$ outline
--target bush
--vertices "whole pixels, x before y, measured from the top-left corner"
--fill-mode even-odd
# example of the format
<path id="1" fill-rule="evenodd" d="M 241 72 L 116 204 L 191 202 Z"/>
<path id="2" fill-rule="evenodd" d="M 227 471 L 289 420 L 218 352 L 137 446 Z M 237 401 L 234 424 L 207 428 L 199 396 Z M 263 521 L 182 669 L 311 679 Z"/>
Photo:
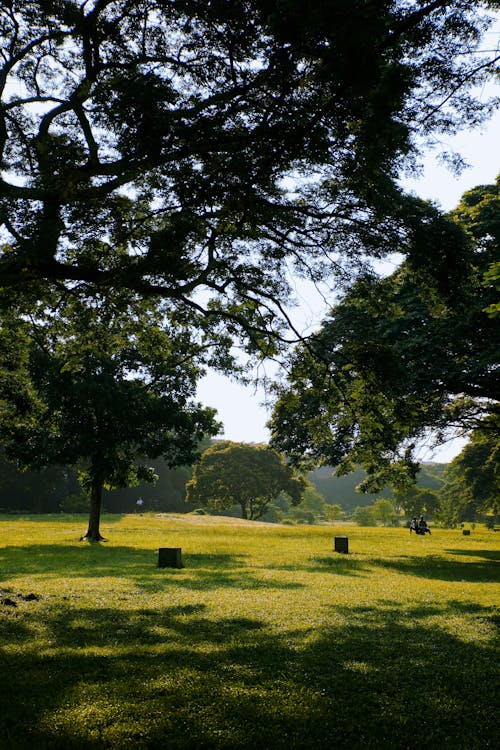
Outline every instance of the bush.
<path id="1" fill-rule="evenodd" d="M 491 530 L 500 525 L 500 515 L 487 515 L 485 518 L 485 522 L 486 528 Z"/>
<path id="2" fill-rule="evenodd" d="M 375 519 L 379 520 L 384 526 L 390 524 L 396 515 L 395 509 L 392 503 L 388 500 L 384 498 L 378 498 L 373 505 L 372 513 Z"/>
<path id="3" fill-rule="evenodd" d="M 293 523 L 312 525 L 316 523 L 316 517 L 314 512 L 298 507 L 291 507 L 286 517 Z"/>
<path id="4" fill-rule="evenodd" d="M 284 514 L 281 509 L 273 505 L 268 507 L 267 511 L 263 514 L 259 520 L 266 522 L 273 523 L 279 523 L 282 519 Z"/>
<path id="5" fill-rule="evenodd" d="M 359 506 L 355 508 L 352 518 L 355 523 L 360 526 L 376 526 L 377 522 L 375 519 L 372 506 Z"/>
<path id="6" fill-rule="evenodd" d="M 66 496 L 59 504 L 59 510 L 64 513 L 87 513 L 89 510 L 89 498 L 83 493 L 77 493 Z"/>
<path id="7" fill-rule="evenodd" d="M 336 503 L 334 504 L 330 504 L 326 503 L 324 507 L 324 513 L 327 520 L 332 521 L 338 520 L 344 517 L 344 512 L 341 505 Z"/>

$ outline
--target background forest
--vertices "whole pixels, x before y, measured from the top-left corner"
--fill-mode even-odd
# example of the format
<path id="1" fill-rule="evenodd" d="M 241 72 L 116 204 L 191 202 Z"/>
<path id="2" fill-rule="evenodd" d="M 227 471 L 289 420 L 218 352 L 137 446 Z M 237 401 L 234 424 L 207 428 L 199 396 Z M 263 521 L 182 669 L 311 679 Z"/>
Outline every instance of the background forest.
<path id="1" fill-rule="evenodd" d="M 480 493 L 467 483 L 463 465 L 456 459 L 449 464 L 427 463 L 421 466 L 415 485 L 399 493 L 388 487 L 377 493 L 362 493 L 357 488 L 366 478 L 366 472 L 360 467 L 346 476 L 336 476 L 332 467 L 324 466 L 308 473 L 306 486 L 301 503 L 295 507 L 283 492 L 272 502 L 261 519 L 270 522 L 308 524 L 352 519 L 361 525 L 398 525 L 405 522 L 410 515 L 424 513 L 441 525 L 454 526 L 462 522 L 486 521 L 489 526 L 498 522 L 495 513 L 482 513 Z M 88 499 L 82 491 L 78 478 L 78 470 L 74 467 L 54 466 L 39 470 L 20 471 L 2 452 L 0 456 L 0 513 L 33 514 L 88 512 Z M 169 468 L 163 459 L 155 459 L 153 468 L 157 478 L 156 483 L 144 482 L 132 487 L 104 491 L 104 512 L 120 514 L 134 512 L 187 513 L 194 511 L 219 515 L 218 510 L 199 508 L 186 500 L 186 485 L 193 475 L 192 466 Z M 223 511 L 224 515 L 240 515 L 235 505 L 232 509 Z M 457 487 L 459 476 L 462 481 L 461 495 Z"/>

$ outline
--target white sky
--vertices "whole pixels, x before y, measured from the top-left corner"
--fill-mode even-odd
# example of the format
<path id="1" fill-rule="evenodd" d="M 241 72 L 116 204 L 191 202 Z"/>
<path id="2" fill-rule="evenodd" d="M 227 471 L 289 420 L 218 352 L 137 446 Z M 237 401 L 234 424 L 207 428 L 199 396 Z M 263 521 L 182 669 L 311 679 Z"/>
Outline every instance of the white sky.
<path id="1" fill-rule="evenodd" d="M 475 185 L 493 183 L 500 170 L 500 111 L 480 130 L 464 133 L 443 144 L 459 152 L 470 166 L 457 178 L 448 169 L 437 162 L 435 154 L 429 154 L 424 162 L 424 175 L 418 180 L 405 181 L 406 188 L 425 199 L 433 200 L 447 211 L 456 206 L 462 194 Z M 262 389 L 241 385 L 217 373 L 210 373 L 199 384 L 198 397 L 202 403 L 217 409 L 219 419 L 224 425 L 224 431 L 220 437 L 235 441 L 260 443 L 269 441 L 269 432 L 265 426 L 270 414 L 264 404 L 265 394 Z M 305 324 L 319 323 L 326 309 L 320 309 L 317 296 L 309 295 L 306 287 L 301 288 L 301 304 L 299 312 Z M 452 440 L 433 453 L 424 450 L 421 459 L 446 462 L 459 453 L 464 444 L 465 440 Z"/>

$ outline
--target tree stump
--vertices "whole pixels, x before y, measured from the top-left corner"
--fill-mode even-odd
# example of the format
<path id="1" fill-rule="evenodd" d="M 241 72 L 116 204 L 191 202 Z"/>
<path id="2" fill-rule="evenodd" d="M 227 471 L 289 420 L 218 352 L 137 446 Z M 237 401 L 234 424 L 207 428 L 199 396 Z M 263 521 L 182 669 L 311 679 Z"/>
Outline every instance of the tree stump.
<path id="1" fill-rule="evenodd" d="M 348 536 L 336 536 L 334 540 L 334 548 L 336 552 L 348 554 Z"/>
<path id="2" fill-rule="evenodd" d="M 167 567 L 178 568 L 183 568 L 182 560 L 181 555 L 181 548 L 159 548 L 158 567 L 163 568 Z"/>

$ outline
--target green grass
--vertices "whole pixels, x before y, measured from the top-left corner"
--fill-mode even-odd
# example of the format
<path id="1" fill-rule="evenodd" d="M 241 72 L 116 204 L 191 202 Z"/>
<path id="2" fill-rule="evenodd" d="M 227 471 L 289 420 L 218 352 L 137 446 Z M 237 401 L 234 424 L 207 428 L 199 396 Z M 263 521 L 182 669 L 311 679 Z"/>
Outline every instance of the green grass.
<path id="1" fill-rule="evenodd" d="M 458 531 L 434 530 L 431 537 L 410 536 L 406 529 L 339 527 L 282 527 L 207 516 L 104 516 L 102 530 L 109 541 L 99 545 L 77 542 L 86 526 L 84 516 L 0 517 L 0 726 L 1 750 L 24 748 L 116 748 L 187 749 L 222 748 L 317 749 L 490 748 L 496 747 L 495 695 L 498 691 L 498 569 L 500 541 L 494 532 L 476 529 L 466 538 Z M 158 569 L 158 547 L 182 547 L 184 569 Z M 333 552 L 334 534 L 349 536 L 349 556 Z"/>

